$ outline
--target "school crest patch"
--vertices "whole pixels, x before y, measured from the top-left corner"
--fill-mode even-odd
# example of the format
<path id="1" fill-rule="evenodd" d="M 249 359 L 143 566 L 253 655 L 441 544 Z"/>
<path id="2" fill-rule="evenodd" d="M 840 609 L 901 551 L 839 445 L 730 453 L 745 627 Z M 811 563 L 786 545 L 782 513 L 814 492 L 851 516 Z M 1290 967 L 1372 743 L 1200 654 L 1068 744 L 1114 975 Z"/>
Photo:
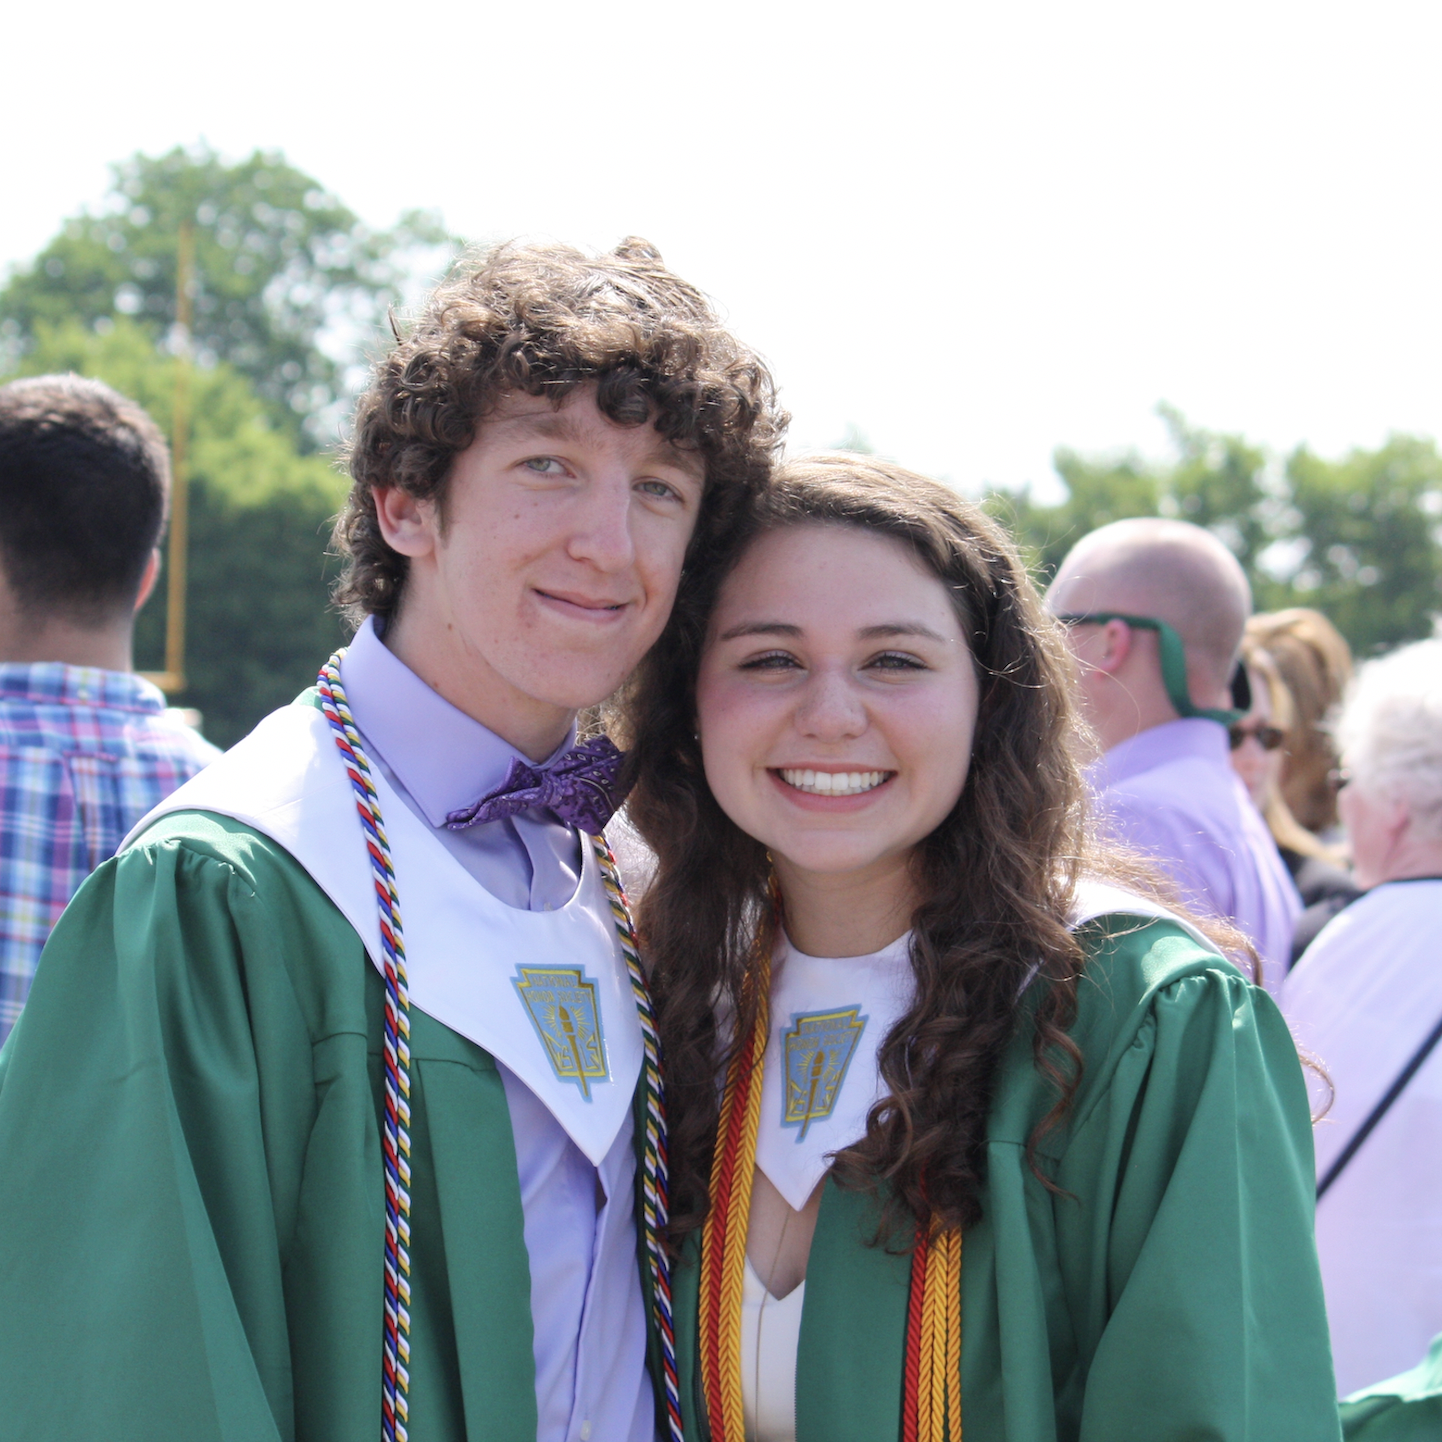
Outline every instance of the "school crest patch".
<path id="1" fill-rule="evenodd" d="M 591 1100 L 590 1085 L 592 1081 L 605 1082 L 609 1077 L 596 985 L 579 967 L 530 967 L 519 964 L 513 983 L 559 1080 L 577 1083 L 586 1102 Z"/>
<path id="2" fill-rule="evenodd" d="M 837 1010 L 793 1015 L 793 1026 L 783 1034 L 785 1067 L 784 1110 L 781 1126 L 798 1128 L 797 1143 L 804 1138 L 811 1122 L 831 1116 L 848 1068 L 868 1019 L 859 1015 L 859 1005 Z"/>

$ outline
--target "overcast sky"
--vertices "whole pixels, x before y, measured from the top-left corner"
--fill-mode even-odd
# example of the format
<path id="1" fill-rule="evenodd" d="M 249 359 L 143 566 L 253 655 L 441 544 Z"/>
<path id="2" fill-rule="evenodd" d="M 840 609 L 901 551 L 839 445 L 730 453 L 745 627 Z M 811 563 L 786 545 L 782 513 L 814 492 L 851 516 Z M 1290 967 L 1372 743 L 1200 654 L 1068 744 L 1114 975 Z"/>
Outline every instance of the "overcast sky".
<path id="1" fill-rule="evenodd" d="M 1281 452 L 1303 441 L 1326 454 L 1380 442 L 1389 431 L 1442 432 L 1439 124 L 1442 5 L 1213 0 L 1208 3 L 848 3 L 624 3 L 319 5 L 310 0 L 213 5 L 80 3 L 12 6 L 6 16 L 0 267 L 30 258 L 67 215 L 103 197 L 110 161 L 204 138 L 229 158 L 276 147 L 376 226 L 412 207 L 435 207 L 452 230 L 476 239 L 535 233 L 600 247 L 637 232 L 719 301 L 737 331 L 770 359 L 794 416 L 793 445 L 827 445 L 855 426 L 881 451 L 965 488 L 1049 481 L 1053 448 L 1165 450 L 1155 403 L 1166 399 L 1199 424 L 1246 433 Z"/>

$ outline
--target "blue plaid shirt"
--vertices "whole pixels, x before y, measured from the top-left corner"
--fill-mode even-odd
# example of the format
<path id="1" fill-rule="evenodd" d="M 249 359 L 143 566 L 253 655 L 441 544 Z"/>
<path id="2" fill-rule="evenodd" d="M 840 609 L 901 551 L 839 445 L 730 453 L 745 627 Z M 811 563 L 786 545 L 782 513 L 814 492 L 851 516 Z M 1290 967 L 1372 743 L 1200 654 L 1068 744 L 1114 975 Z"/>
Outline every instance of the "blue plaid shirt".
<path id="1" fill-rule="evenodd" d="M 157 688 L 133 674 L 48 662 L 29 664 L 0 662 L 0 1043 L 9 1034 L 24 1004 L 44 944 L 57 918 L 87 875 L 110 856 L 135 822 L 220 753 L 176 717 L 166 714 L 164 697 Z"/>

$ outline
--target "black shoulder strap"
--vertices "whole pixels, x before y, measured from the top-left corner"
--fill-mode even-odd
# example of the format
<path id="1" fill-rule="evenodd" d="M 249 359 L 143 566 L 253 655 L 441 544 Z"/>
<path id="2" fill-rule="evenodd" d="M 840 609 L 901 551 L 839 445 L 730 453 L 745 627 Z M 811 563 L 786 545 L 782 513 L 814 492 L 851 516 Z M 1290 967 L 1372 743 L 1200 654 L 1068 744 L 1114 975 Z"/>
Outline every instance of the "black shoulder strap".
<path id="1" fill-rule="evenodd" d="M 1408 1061 L 1391 1086 L 1357 1130 L 1318 1183 L 1317 1196 L 1319 1201 L 1340 1175 L 1416 1074 L 1442 1038 L 1442 1019 Z"/>

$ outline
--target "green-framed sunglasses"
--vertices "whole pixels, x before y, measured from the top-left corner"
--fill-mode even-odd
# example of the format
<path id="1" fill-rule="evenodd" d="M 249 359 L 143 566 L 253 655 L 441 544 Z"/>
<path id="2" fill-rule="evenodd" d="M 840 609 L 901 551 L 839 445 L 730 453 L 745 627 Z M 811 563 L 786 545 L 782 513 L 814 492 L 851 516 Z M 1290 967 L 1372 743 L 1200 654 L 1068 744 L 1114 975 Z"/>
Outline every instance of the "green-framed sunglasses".
<path id="1" fill-rule="evenodd" d="M 1120 621 L 1134 628 L 1155 631 L 1158 636 L 1161 675 L 1169 700 L 1180 717 L 1208 719 L 1230 727 L 1251 710 L 1251 686 L 1245 667 L 1239 660 L 1231 681 L 1231 694 L 1235 709 L 1201 708 L 1192 702 L 1188 689 L 1184 646 L 1180 636 L 1172 626 L 1156 618 L 1113 612 L 1063 614 L 1056 617 L 1063 625 L 1104 624 L 1111 621 Z"/>

